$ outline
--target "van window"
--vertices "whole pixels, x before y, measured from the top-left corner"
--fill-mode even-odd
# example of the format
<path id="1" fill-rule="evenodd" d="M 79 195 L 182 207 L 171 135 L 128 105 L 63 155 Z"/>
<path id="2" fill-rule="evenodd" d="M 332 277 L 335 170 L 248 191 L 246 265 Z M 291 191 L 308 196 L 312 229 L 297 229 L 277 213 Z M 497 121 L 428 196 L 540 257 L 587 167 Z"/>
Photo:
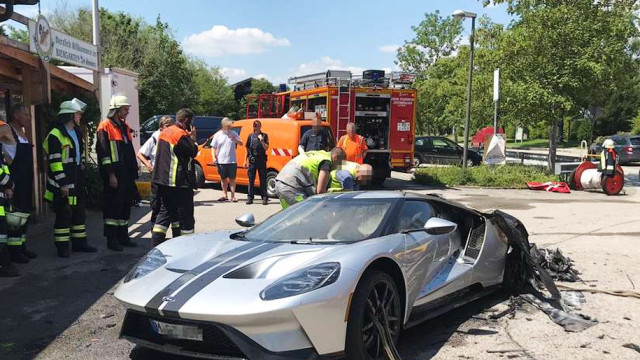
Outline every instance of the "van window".
<path id="1" fill-rule="evenodd" d="M 142 126 L 142 131 L 149 132 L 153 132 L 157 130 L 158 130 L 158 124 L 159 118 L 155 116 L 152 117 L 146 120 Z"/>
<path id="2" fill-rule="evenodd" d="M 220 117 L 195 117 L 194 120 L 194 126 L 198 129 L 211 129 L 215 131 L 219 129 L 221 126 L 221 122 L 222 118 Z"/>
<path id="3" fill-rule="evenodd" d="M 334 137 L 330 126 L 323 126 L 324 130 L 325 128 L 329 135 L 329 142 L 332 148 L 334 147 L 335 143 L 335 139 Z M 300 130 L 300 141 L 304 135 L 307 131 L 311 130 L 312 126 L 308 125 L 304 126 L 302 126 Z"/>

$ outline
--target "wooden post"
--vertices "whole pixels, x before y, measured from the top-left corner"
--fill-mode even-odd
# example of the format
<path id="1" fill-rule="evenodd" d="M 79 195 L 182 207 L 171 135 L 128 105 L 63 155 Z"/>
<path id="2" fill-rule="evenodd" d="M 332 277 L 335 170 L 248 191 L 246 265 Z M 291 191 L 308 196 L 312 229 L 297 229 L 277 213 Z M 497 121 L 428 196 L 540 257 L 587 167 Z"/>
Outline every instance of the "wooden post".
<path id="1" fill-rule="evenodd" d="M 44 186 L 46 179 L 46 169 L 43 165 L 45 164 L 41 145 L 46 135 L 46 126 L 43 115 L 39 119 L 33 118 L 33 127 L 32 134 L 34 142 L 34 169 L 36 188 L 34 193 L 36 205 L 36 216 L 40 217 L 46 214 L 46 209 L 42 195 Z M 44 106 L 51 105 L 51 80 L 49 63 L 39 60 L 40 70 L 41 93 L 42 97 L 40 103 Z"/>

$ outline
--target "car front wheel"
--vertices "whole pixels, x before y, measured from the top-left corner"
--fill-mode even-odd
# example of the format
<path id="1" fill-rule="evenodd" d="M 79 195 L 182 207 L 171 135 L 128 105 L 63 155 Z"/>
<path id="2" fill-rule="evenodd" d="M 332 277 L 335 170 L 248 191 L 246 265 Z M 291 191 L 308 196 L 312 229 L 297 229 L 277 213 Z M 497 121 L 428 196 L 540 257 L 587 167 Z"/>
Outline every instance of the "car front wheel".
<path id="1" fill-rule="evenodd" d="M 375 270 L 366 272 L 357 287 L 352 300 L 348 319 L 345 352 L 346 360 L 374 360 L 387 359 L 387 353 L 391 351 L 395 352 L 395 345 L 400 335 L 402 320 L 402 308 L 398 291 L 394 281 L 388 274 Z"/>

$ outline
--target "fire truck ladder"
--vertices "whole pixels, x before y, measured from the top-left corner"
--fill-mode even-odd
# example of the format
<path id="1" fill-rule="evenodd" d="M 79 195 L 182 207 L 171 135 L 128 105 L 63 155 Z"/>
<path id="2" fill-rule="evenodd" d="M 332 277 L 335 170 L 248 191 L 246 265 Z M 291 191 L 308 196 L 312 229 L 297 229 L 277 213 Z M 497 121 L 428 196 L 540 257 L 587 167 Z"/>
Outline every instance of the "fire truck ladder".
<path id="1" fill-rule="evenodd" d="M 342 134 L 342 133 L 346 133 L 346 125 L 350 120 L 351 101 L 352 79 L 350 78 L 336 78 L 336 84 L 338 88 L 338 111 L 337 118 L 338 140 Z M 343 103 L 342 99 L 343 95 L 347 95 L 347 104 Z M 345 122 L 343 129 L 343 122 Z"/>

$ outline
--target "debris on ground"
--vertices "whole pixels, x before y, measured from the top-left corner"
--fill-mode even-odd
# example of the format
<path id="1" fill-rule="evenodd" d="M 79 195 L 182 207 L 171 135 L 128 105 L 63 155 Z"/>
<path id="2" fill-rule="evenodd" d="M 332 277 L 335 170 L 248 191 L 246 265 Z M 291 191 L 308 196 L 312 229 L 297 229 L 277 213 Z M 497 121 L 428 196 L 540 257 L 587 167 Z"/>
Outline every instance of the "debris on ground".
<path id="1" fill-rule="evenodd" d="M 626 343 L 628 344 L 624 344 L 623 347 L 628 348 L 634 350 L 639 353 L 640 353 L 640 346 L 632 343 Z"/>
<path id="2" fill-rule="evenodd" d="M 576 282 L 580 280 L 578 271 L 573 268 L 573 261 L 569 258 L 563 255 L 560 249 L 551 250 L 542 248 L 538 249 L 535 244 L 532 243 L 530 251 L 533 258 L 542 268 L 546 270 L 553 279 L 557 281 L 572 282 Z"/>

